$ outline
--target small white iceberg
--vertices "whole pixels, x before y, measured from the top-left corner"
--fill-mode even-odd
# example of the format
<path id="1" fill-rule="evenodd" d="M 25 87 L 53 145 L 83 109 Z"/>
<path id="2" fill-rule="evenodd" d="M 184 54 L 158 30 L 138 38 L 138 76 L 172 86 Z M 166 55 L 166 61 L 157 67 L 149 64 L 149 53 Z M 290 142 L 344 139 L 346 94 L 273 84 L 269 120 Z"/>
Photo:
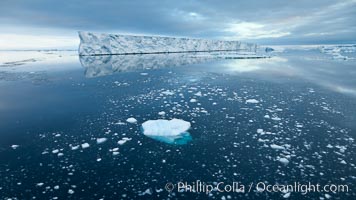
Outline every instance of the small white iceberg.
<path id="1" fill-rule="evenodd" d="M 137 123 L 137 120 L 135 118 L 131 117 L 126 120 L 128 123 Z"/>
<path id="2" fill-rule="evenodd" d="M 144 135 L 153 139 L 163 142 L 171 144 L 186 144 L 190 141 L 192 140 L 192 139 L 188 131 L 191 127 L 191 123 L 180 119 L 175 119 L 169 120 L 159 119 L 157 120 L 149 120 L 143 123 L 142 126 L 142 130 Z"/>
<path id="3" fill-rule="evenodd" d="M 96 140 L 97 144 L 101 144 L 107 141 L 107 138 L 97 138 Z"/>
<path id="4" fill-rule="evenodd" d="M 255 99 L 250 99 L 246 100 L 246 103 L 250 103 L 255 104 L 259 103 L 259 101 Z"/>

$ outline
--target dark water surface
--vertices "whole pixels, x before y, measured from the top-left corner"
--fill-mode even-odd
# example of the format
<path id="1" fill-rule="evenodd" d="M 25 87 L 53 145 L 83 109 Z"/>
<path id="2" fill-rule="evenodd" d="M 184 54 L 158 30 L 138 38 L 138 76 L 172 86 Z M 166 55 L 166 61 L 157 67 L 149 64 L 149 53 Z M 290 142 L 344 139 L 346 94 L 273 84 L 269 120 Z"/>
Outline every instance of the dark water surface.
<path id="1" fill-rule="evenodd" d="M 296 49 L 273 54 L 271 58 L 257 59 L 235 59 L 234 55 L 146 55 L 87 58 L 78 59 L 76 52 L 60 52 L 40 53 L 32 60 L 21 60 L 0 65 L 0 199 L 219 199 L 356 199 L 356 186 L 356 63 L 355 59 L 341 60 L 316 50 Z M 181 118 L 191 123 L 190 138 L 184 143 L 174 144 L 142 135 L 141 124 L 148 120 Z M 288 191 L 276 192 L 258 191 L 257 184 L 262 182 L 267 185 L 308 184 L 333 185 L 348 185 L 348 191 L 330 191 L 308 192 Z M 237 182 L 245 187 L 245 191 L 235 192 L 212 191 L 211 193 L 177 190 L 178 182 L 186 182 L 191 185 L 197 185 L 197 181 L 214 186 L 221 182 L 227 185 Z M 176 184 L 170 193 L 165 187 L 167 183 Z M 129 123 L 125 120 L 134 117 L 138 123 Z M 97 138 L 107 138 L 103 143 L 97 142 Z"/>

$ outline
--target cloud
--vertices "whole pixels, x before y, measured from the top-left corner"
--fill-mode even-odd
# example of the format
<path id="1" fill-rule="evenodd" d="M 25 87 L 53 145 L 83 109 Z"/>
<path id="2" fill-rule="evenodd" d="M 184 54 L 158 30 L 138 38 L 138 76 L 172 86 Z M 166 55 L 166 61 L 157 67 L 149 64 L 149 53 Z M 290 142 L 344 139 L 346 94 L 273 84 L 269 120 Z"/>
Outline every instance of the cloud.
<path id="1" fill-rule="evenodd" d="M 226 32 L 233 34 L 234 35 L 230 38 L 239 39 L 253 39 L 272 38 L 277 38 L 286 36 L 291 34 L 292 33 L 288 32 L 282 30 L 274 29 L 265 25 L 256 23 L 246 22 L 241 22 L 239 23 L 234 23 L 229 25 L 229 28 L 225 29 Z"/>
<path id="2" fill-rule="evenodd" d="M 223 39 L 233 39 L 244 40 L 267 44 L 272 43 L 276 44 L 281 43 L 291 44 L 308 43 L 355 42 L 356 28 L 355 20 L 356 16 L 356 0 L 339 1 L 335 0 L 300 0 L 296 1 L 274 0 L 267 1 L 253 0 L 246 1 L 242 0 L 198 0 L 176 1 L 172 0 L 160 1 L 129 0 L 115 1 L 84 0 L 58 1 L 36 0 L 29 1 L 23 0 L 1 0 L 0 5 L 0 34 L 39 34 L 49 36 L 63 34 L 67 36 L 76 37 L 76 31 L 81 30 L 100 32 L 146 34 Z"/>

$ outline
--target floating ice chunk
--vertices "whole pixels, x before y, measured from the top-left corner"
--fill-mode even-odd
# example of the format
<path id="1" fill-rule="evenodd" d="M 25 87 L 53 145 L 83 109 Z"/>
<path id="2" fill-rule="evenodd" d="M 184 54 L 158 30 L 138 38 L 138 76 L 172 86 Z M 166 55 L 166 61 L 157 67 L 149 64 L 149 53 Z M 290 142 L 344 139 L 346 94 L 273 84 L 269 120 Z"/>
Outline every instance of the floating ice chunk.
<path id="1" fill-rule="evenodd" d="M 44 183 L 40 182 L 41 183 L 37 183 L 36 186 L 40 187 L 44 185 Z"/>
<path id="2" fill-rule="evenodd" d="M 192 99 L 189 101 L 193 103 L 196 102 L 198 101 L 195 99 Z"/>
<path id="3" fill-rule="evenodd" d="M 258 142 L 268 142 L 270 140 L 266 139 L 262 139 L 260 138 L 259 137 Z"/>
<path id="4" fill-rule="evenodd" d="M 60 150 L 56 149 L 51 152 L 54 154 L 55 154 L 59 152 L 59 151 Z"/>
<path id="5" fill-rule="evenodd" d="M 81 145 L 81 146 L 83 149 L 88 148 L 90 147 L 89 143 L 84 143 L 82 144 Z"/>
<path id="6" fill-rule="evenodd" d="M 330 199 L 331 197 L 331 195 L 327 194 L 324 195 L 326 199 Z"/>
<path id="7" fill-rule="evenodd" d="M 158 112 L 159 116 L 160 114 L 161 116 L 167 114 L 163 111 Z"/>
<path id="8" fill-rule="evenodd" d="M 272 117 L 271 119 L 276 121 L 280 121 L 282 119 L 278 117 Z"/>
<path id="9" fill-rule="evenodd" d="M 128 123 L 137 123 L 137 120 L 135 118 L 131 117 L 126 120 Z"/>
<path id="10" fill-rule="evenodd" d="M 255 99 L 249 99 L 245 101 L 247 102 L 245 103 L 255 103 L 253 104 L 259 103 L 259 101 Z"/>
<path id="11" fill-rule="evenodd" d="M 200 91 L 194 94 L 196 96 L 202 96 L 202 93 Z"/>
<path id="12" fill-rule="evenodd" d="M 145 76 L 149 75 L 147 74 L 149 73 L 140 73 L 140 75 Z"/>
<path id="13" fill-rule="evenodd" d="M 131 140 L 131 138 L 123 137 L 125 138 L 123 138 L 117 142 L 119 145 L 122 145 L 126 143 L 126 142 Z"/>
<path id="14" fill-rule="evenodd" d="M 303 128 L 303 125 L 301 124 L 297 124 L 296 127 L 299 128 Z"/>
<path id="15" fill-rule="evenodd" d="M 97 138 L 96 140 L 97 144 L 101 144 L 107 141 L 107 138 Z"/>
<path id="16" fill-rule="evenodd" d="M 79 149 L 80 146 L 78 145 L 74 146 L 71 146 L 71 150 L 75 150 Z"/>
<path id="17" fill-rule="evenodd" d="M 20 146 L 18 145 L 11 145 L 12 150 L 13 149 L 16 149 Z"/>
<path id="18" fill-rule="evenodd" d="M 68 194 L 74 194 L 74 190 L 70 189 L 68 190 Z"/>
<path id="19" fill-rule="evenodd" d="M 284 193 L 283 198 L 289 198 L 291 194 L 291 192 L 289 192 L 285 194 Z"/>
<path id="20" fill-rule="evenodd" d="M 285 147 L 279 145 L 273 144 L 271 144 L 270 147 L 277 150 L 285 150 Z"/>
<path id="21" fill-rule="evenodd" d="M 149 188 L 145 190 L 145 191 L 138 194 L 140 196 L 142 196 L 147 194 L 148 195 L 152 195 L 152 190 Z"/>
<path id="22" fill-rule="evenodd" d="M 285 165 L 287 165 L 289 162 L 289 160 L 285 158 L 278 158 L 279 159 L 277 160 Z"/>
<path id="23" fill-rule="evenodd" d="M 168 95 L 174 95 L 174 92 L 167 90 L 162 92 L 161 93 L 161 94 Z"/>
<path id="24" fill-rule="evenodd" d="M 257 133 L 261 134 L 264 133 L 263 129 L 257 129 Z"/>
<path id="25" fill-rule="evenodd" d="M 265 115 L 264 118 L 270 118 L 270 116 L 269 115 Z"/>
<path id="26" fill-rule="evenodd" d="M 171 144 L 185 144 L 189 141 L 191 140 L 191 135 L 187 132 L 191 126 L 190 122 L 185 121 L 180 119 L 176 119 L 168 120 L 159 119 L 157 120 L 149 120 L 145 122 L 142 124 L 143 134 L 149 137 L 157 140 L 160 141 Z"/>

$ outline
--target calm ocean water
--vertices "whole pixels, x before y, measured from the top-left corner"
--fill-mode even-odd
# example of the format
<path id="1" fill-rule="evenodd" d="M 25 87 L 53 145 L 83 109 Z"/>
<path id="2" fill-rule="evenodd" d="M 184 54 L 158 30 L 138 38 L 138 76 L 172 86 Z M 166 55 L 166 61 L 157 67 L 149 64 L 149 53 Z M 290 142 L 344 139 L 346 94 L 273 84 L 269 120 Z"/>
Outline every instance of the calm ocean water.
<path id="1" fill-rule="evenodd" d="M 356 195 L 356 144 L 356 61 L 350 52 L 345 52 L 349 59 L 345 59 L 315 49 L 288 49 L 263 59 L 237 59 L 236 55 L 204 54 L 178 54 L 142 55 L 78 58 L 76 52 L 0 52 L 3 61 L 0 67 L 0 199 L 231 199 L 285 199 L 354 199 Z M 180 118 L 192 124 L 187 136 L 173 141 L 164 138 L 154 138 L 143 135 L 141 124 L 147 120 Z M 349 191 L 326 191 L 312 192 L 283 191 L 275 192 L 259 191 L 262 185 L 294 184 L 347 185 Z M 208 194 L 197 187 L 199 182 L 206 186 L 224 182 L 224 186 L 238 182 L 240 191 L 226 192 L 215 190 Z M 195 187 L 195 191 L 187 191 L 183 188 L 178 189 L 179 181 Z M 130 117 L 137 119 L 135 124 L 126 121 Z"/>

